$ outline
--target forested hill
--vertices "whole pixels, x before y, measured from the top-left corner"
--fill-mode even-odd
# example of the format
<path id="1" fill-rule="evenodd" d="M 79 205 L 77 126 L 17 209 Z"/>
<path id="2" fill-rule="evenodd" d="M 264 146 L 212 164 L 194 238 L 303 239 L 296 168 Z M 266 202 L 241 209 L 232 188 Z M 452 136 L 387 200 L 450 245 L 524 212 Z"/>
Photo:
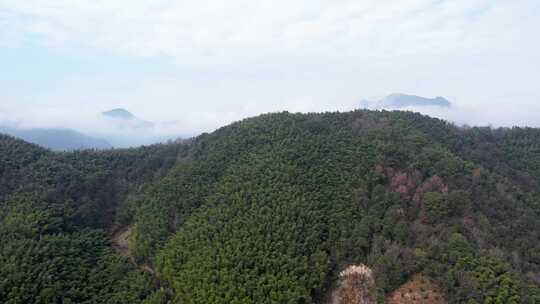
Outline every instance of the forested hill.
<path id="1" fill-rule="evenodd" d="M 435 294 L 440 303 L 540 303 L 540 131 L 536 129 L 458 128 L 446 122 L 409 112 L 356 111 L 345 113 L 302 114 L 280 113 L 263 115 L 238 122 L 185 142 L 122 150 L 55 153 L 7 136 L 0 136 L 0 303 L 353 303 L 338 292 L 347 267 L 355 265 L 370 277 L 361 282 L 369 288 L 358 290 L 367 302 L 391 303 L 419 278 L 438 290 L 425 293 L 426 300 Z M 114 251 L 110 238 L 118 230 L 129 228 L 129 259 Z"/>

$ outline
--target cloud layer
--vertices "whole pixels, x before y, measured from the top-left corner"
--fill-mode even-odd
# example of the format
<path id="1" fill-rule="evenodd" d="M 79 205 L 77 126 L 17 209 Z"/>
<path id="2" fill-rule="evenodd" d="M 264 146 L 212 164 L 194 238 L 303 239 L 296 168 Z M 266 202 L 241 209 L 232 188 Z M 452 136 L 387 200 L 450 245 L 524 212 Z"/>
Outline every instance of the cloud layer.
<path id="1" fill-rule="evenodd" d="M 168 55 L 183 63 L 192 63 L 195 58 L 201 65 L 207 61 L 224 64 L 244 60 L 246 55 L 252 59 L 267 56 L 296 56 L 314 55 L 334 57 L 338 55 L 386 57 L 421 53 L 454 55 L 465 52 L 498 51 L 516 52 L 508 43 L 518 41 L 528 26 L 537 23 L 531 10 L 539 11 L 535 1 L 467 0 L 441 1 L 416 0 L 362 1 L 349 0 L 327 1 L 288 0 L 262 1 L 244 0 L 222 1 L 215 0 L 177 1 L 118 0 L 114 1 L 72 0 L 2 0 L 0 4 L 3 36 L 13 38 L 5 41 L 14 42 L 14 36 L 20 36 L 19 44 L 30 36 L 51 47 L 66 47 L 81 46 L 103 51 L 140 56 Z"/>
<path id="2" fill-rule="evenodd" d="M 300 111 L 348 110 L 356 107 L 362 98 L 377 99 L 393 92 L 400 92 L 428 96 L 444 96 L 468 112 L 466 122 L 471 124 L 518 125 L 540 125 L 540 119 L 530 114 L 540 100 L 540 40 L 540 2 L 533 0 L 465 0 L 439 1 L 417 0 L 360 1 L 354 0 L 286 0 L 264 1 L 242 0 L 193 0 L 179 1 L 121 0 L 107 1 L 85 0 L 0 0 L 0 49 L 30 49 L 51 52 L 60 58 L 55 61 L 24 55 L 4 63 L 19 71 L 18 64 L 31 63 L 28 74 L 38 70 L 43 73 L 28 79 L 7 74 L 0 78 L 10 83 L 9 88 L 0 96 L 5 115 L 25 124 L 51 125 L 60 122 L 82 129 L 93 123 L 81 118 L 115 107 L 124 107 L 149 120 L 169 122 L 167 127 L 183 134 L 192 134 L 213 129 L 231 121 L 265 112 L 283 110 Z M 68 66 L 58 73 L 58 65 Z M 69 63 L 63 62 L 64 58 L 71 58 Z"/>

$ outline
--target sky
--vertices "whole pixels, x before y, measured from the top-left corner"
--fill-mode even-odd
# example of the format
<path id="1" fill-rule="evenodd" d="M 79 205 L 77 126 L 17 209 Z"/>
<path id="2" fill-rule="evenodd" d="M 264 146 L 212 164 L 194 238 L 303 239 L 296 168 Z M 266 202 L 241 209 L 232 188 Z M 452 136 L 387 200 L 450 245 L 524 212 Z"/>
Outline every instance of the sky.
<path id="1" fill-rule="evenodd" d="M 234 121 L 263 113 L 287 110 L 293 112 L 346 111 L 358 108 L 362 99 L 376 100 L 395 92 L 431 97 L 444 96 L 456 106 L 453 112 L 438 115 L 464 124 L 501 126 L 540 126 L 540 1 L 536 0 L 350 0 L 278 0 L 268 1 L 246 0 L 182 0 L 0 0 L 0 121 L 27 127 L 68 127 L 83 131 L 92 131 L 99 127 L 94 121 L 101 111 L 123 107 L 143 119 L 160 123 L 160 132 L 187 136 L 209 131 Z"/>

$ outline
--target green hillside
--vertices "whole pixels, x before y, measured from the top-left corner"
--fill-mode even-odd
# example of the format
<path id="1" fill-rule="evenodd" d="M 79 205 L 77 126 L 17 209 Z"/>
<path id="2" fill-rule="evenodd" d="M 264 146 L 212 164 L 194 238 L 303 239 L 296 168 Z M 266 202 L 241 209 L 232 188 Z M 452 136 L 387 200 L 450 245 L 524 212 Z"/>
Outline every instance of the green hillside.
<path id="1" fill-rule="evenodd" d="M 349 265 L 362 263 L 373 269 L 374 285 L 370 292 L 382 304 L 386 296 L 419 273 L 431 277 L 440 286 L 449 303 L 540 303 L 540 130 L 525 128 L 501 129 L 455 127 L 449 123 L 410 112 L 358 111 L 343 113 L 302 114 L 280 113 L 263 115 L 238 122 L 185 142 L 122 150 L 54 153 L 6 136 L 0 136 L 0 303 L 324 303 L 335 287 L 339 273 Z M 115 252 L 110 239 L 116 231 L 130 227 L 129 257 Z"/>

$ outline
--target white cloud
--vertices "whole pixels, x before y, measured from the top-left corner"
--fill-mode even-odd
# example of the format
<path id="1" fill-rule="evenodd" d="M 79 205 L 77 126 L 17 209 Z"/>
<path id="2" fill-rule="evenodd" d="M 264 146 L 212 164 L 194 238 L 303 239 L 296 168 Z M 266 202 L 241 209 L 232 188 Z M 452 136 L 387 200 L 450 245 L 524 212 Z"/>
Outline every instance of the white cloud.
<path id="1" fill-rule="evenodd" d="M 451 0 L 443 1 L 421 0 L 281 0 L 267 1 L 245 0 L 193 0 L 177 1 L 155 0 L 0 0 L 0 45 L 16 47 L 30 42 L 69 53 L 111 54 L 133 58 L 160 57 L 172 58 L 177 65 L 172 74 L 136 75 L 121 71 L 116 75 L 69 75 L 56 87 L 36 98 L 44 107 L 34 109 L 21 117 L 33 123 L 48 124 L 61 121 L 63 111 L 96 113 L 117 106 L 125 107 L 146 119 L 157 121 L 175 121 L 166 125 L 167 130 L 189 133 L 209 130 L 234 120 L 264 112 L 284 110 L 296 111 L 349 110 L 362 98 L 377 99 L 394 91 L 429 96 L 443 95 L 456 104 L 473 112 L 483 109 L 491 115 L 473 115 L 478 123 L 486 123 L 486 117 L 495 124 L 540 124 L 539 119 L 526 114 L 540 99 L 540 92 L 536 83 L 540 76 L 540 14 L 540 2 L 533 0 Z M 79 127 L 84 119 L 74 119 L 68 123 Z M 513 121 L 506 115 L 508 108 L 514 109 Z M 12 107 L 22 112 L 15 101 Z"/>
<path id="2" fill-rule="evenodd" d="M 402 0 L 384 1 L 331 0 L 323 1 L 292 0 L 256 1 L 251 0 L 143 1 L 124 0 L 108 1 L 81 0 L 1 0 L 0 7 L 1 16 L 9 23 L 2 31 L 4 35 L 13 33 L 42 35 L 43 41 L 57 47 L 80 46 L 132 55 L 156 55 L 163 54 L 174 57 L 180 62 L 207 61 L 228 63 L 231 59 L 241 60 L 244 56 L 258 57 L 262 54 L 301 54 L 311 53 L 334 56 L 342 54 L 371 55 L 380 56 L 423 52 L 432 53 L 447 53 L 459 51 L 483 50 L 490 47 L 520 26 L 519 18 L 532 6 L 536 6 L 533 1 L 460 0 L 456 1 Z"/>

